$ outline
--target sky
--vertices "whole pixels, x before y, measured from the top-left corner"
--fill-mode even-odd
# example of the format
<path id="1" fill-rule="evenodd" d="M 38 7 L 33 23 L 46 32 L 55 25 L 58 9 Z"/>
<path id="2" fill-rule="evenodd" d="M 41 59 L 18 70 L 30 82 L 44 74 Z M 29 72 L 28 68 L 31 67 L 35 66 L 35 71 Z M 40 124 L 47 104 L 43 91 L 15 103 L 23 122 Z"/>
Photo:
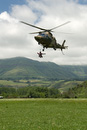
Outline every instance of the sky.
<path id="1" fill-rule="evenodd" d="M 0 59 L 10 58 L 17 57 L 24 57 L 29 58 L 35 60 L 49 62 L 53 62 L 59 65 L 87 65 L 87 0 L 0 0 Z M 57 43 L 62 44 L 64 39 L 66 41 L 65 45 L 69 48 L 63 51 L 64 55 L 62 54 L 60 50 L 47 49 L 45 50 L 46 56 L 45 54 L 43 58 L 39 58 L 37 54 L 42 48 L 36 41 L 35 42 L 34 36 L 38 34 L 30 35 L 29 33 L 40 30 L 38 30 L 29 26 L 20 23 L 20 21 L 24 21 L 35 25 L 40 27 L 49 29 L 55 27 L 68 21 L 70 21 L 70 23 L 63 26 L 54 30 L 55 31 L 53 34 L 57 41 Z M 61 33 L 64 32 L 66 33 Z"/>

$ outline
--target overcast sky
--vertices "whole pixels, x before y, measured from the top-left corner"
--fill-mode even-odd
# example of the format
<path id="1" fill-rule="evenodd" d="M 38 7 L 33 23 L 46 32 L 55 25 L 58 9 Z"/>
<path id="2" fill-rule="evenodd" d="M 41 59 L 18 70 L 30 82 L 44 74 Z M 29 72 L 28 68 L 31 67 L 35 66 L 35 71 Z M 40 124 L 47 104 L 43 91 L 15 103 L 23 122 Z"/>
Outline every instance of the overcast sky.
<path id="1" fill-rule="evenodd" d="M 0 59 L 15 57 L 26 57 L 34 60 L 43 61 L 47 61 L 54 62 L 60 65 L 83 65 L 87 64 L 87 0 L 0 0 Z M 55 29 L 55 33 L 52 34 L 55 36 L 58 43 L 62 44 L 63 40 L 66 40 L 66 44 L 68 47 L 68 49 L 64 50 L 64 55 L 62 54 L 60 50 L 47 49 L 45 50 L 46 56 L 45 54 L 43 58 L 39 58 L 37 54 L 42 48 L 42 46 L 38 45 L 34 38 L 35 35 L 28 34 L 35 31 L 39 31 L 39 30 L 23 24 L 19 22 L 21 20 L 27 22 L 34 25 L 49 29 L 64 23 L 68 21 L 72 21 L 70 23 L 63 26 L 59 28 Z M 71 34 L 65 34 L 60 32 L 66 32 Z"/>

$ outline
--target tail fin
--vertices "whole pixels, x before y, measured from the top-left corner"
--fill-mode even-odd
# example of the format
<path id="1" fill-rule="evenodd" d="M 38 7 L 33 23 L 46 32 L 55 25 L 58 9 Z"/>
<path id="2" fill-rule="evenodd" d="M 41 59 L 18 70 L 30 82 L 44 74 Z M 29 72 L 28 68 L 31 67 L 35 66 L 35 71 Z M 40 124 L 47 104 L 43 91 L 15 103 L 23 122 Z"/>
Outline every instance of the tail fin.
<path id="1" fill-rule="evenodd" d="M 64 45 L 66 41 L 67 40 L 64 40 L 61 46 L 61 49 L 62 53 L 64 52 L 62 50 L 68 48 L 68 46 L 64 46 Z"/>
<path id="2" fill-rule="evenodd" d="M 62 44 L 63 47 L 66 41 L 65 39 Z"/>

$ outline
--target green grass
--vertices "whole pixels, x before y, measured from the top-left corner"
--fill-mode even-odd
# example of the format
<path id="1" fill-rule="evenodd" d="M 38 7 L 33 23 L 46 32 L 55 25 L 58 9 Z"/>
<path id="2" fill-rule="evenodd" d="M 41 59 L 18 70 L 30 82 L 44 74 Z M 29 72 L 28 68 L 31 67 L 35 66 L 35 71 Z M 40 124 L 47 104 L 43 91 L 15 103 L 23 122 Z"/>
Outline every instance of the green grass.
<path id="1" fill-rule="evenodd" d="M 0 130 L 87 130 L 87 100 L 85 99 L 68 99 L 70 100 L 62 99 L 1 99 L 0 102 Z"/>

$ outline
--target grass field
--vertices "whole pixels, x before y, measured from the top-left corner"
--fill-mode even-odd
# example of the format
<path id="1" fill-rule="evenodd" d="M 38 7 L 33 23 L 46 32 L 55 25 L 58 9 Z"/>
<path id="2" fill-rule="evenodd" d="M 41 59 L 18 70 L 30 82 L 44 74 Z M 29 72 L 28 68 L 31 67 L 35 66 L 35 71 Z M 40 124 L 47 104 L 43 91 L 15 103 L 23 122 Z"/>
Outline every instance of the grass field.
<path id="1" fill-rule="evenodd" d="M 0 130 L 87 130 L 87 100 L 85 99 L 1 99 L 0 102 Z"/>

